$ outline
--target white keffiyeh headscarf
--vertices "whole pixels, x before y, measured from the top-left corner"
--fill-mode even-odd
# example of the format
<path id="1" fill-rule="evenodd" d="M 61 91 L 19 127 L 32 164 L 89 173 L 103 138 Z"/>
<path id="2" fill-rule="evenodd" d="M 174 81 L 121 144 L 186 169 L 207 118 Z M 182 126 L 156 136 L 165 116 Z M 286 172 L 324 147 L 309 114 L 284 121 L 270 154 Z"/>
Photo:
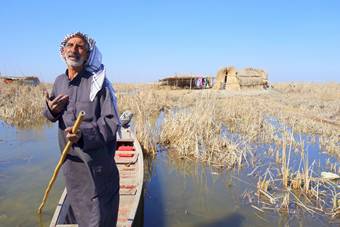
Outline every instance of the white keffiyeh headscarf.
<path id="1" fill-rule="evenodd" d="M 80 32 L 76 32 L 65 36 L 64 40 L 61 42 L 60 51 L 61 56 L 63 51 L 63 50 L 68 40 L 74 37 L 79 37 L 83 38 L 86 42 L 88 46 L 89 56 L 85 64 L 85 69 L 93 74 L 92 78 L 89 98 L 91 102 L 92 102 L 97 94 L 101 89 L 104 85 L 109 89 L 111 97 L 113 102 L 116 121 L 120 124 L 117 105 L 117 99 L 113 88 L 111 83 L 106 76 L 105 66 L 102 63 L 102 56 L 100 52 L 95 43 L 95 40 L 91 38 L 86 34 Z"/>

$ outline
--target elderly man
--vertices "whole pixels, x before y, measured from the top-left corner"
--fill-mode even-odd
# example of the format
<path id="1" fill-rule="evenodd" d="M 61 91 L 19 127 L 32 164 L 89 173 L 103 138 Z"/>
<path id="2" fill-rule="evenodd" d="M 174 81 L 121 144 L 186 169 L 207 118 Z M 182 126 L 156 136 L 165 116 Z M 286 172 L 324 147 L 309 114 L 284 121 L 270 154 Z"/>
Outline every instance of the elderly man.
<path id="1" fill-rule="evenodd" d="M 83 33 L 77 32 L 65 37 L 61 44 L 60 53 L 67 66 L 67 71 L 56 78 L 51 94 L 46 93 L 46 107 L 44 113 L 47 119 L 53 122 L 58 121 L 59 128 L 58 132 L 59 144 L 61 151 L 68 140 L 74 143 L 63 165 L 63 170 L 67 190 L 75 220 L 72 221 L 78 223 L 80 227 L 87 226 L 116 226 L 119 200 L 119 174 L 113 158 L 116 140 L 116 132 L 119 125 L 119 120 L 117 112 L 116 100 L 112 86 L 106 77 L 104 67 L 101 63 L 101 55 L 93 40 Z M 85 111 L 86 114 L 78 132 L 73 135 L 71 130 L 79 111 Z"/>

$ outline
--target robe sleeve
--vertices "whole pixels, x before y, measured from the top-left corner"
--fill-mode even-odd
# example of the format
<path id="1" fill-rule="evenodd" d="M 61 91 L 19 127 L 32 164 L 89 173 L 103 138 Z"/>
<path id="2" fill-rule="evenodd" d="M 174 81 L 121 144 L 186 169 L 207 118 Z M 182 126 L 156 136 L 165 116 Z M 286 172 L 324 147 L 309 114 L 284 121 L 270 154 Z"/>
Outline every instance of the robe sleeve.
<path id="1" fill-rule="evenodd" d="M 80 127 L 81 133 L 81 138 L 79 142 L 79 146 L 86 150 L 90 150 L 97 149 L 104 146 L 109 143 L 116 140 L 116 134 L 118 127 L 118 123 L 115 117 L 115 106 L 113 102 L 113 98 L 110 93 L 109 88 L 103 87 L 102 91 L 98 92 L 97 97 L 99 99 L 100 107 L 100 116 L 97 121 L 87 122 L 83 122 Z"/>

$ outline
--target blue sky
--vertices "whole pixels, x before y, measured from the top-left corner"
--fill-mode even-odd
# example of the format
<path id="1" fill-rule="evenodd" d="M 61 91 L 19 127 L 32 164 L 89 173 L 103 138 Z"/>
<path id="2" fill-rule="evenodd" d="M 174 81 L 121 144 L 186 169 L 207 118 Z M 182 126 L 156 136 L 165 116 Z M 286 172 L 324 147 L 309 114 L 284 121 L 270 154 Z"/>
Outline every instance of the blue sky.
<path id="1" fill-rule="evenodd" d="M 295 81 L 327 82 L 332 81 L 340 82 L 340 1 L 333 0 L 285 1 L 197 1 L 176 0 L 170 1 L 44 1 L 27 1 L 3 0 L 0 9 L 1 46 L 0 57 L 0 74 L 19 76 L 24 75 L 36 75 L 46 82 L 53 82 L 55 77 L 65 71 L 65 65 L 58 54 L 59 44 L 65 34 L 75 31 L 81 31 L 88 34 L 95 39 L 103 55 L 103 62 L 107 69 L 110 80 L 114 82 L 152 82 L 169 75 L 187 73 L 215 76 L 218 69 L 225 66 L 264 68 L 268 72 L 270 81 L 276 82 Z"/>

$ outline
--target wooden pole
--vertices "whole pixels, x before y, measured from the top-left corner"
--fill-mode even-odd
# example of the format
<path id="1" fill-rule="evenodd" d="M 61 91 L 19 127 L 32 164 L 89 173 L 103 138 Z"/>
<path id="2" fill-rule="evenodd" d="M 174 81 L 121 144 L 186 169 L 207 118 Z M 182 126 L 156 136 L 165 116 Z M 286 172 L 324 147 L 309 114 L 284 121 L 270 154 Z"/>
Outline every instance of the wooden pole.
<path id="1" fill-rule="evenodd" d="M 42 208 L 43 208 L 45 204 L 49 193 L 56 179 L 60 169 L 72 145 L 72 142 L 70 141 L 69 140 L 64 148 L 58 163 L 49 182 L 43 198 L 42 202 L 37 211 L 38 214 L 41 214 Z M 72 129 L 72 133 L 76 133 L 77 132 L 82 121 L 85 115 L 85 111 L 81 111 L 78 116 L 74 125 Z"/>

